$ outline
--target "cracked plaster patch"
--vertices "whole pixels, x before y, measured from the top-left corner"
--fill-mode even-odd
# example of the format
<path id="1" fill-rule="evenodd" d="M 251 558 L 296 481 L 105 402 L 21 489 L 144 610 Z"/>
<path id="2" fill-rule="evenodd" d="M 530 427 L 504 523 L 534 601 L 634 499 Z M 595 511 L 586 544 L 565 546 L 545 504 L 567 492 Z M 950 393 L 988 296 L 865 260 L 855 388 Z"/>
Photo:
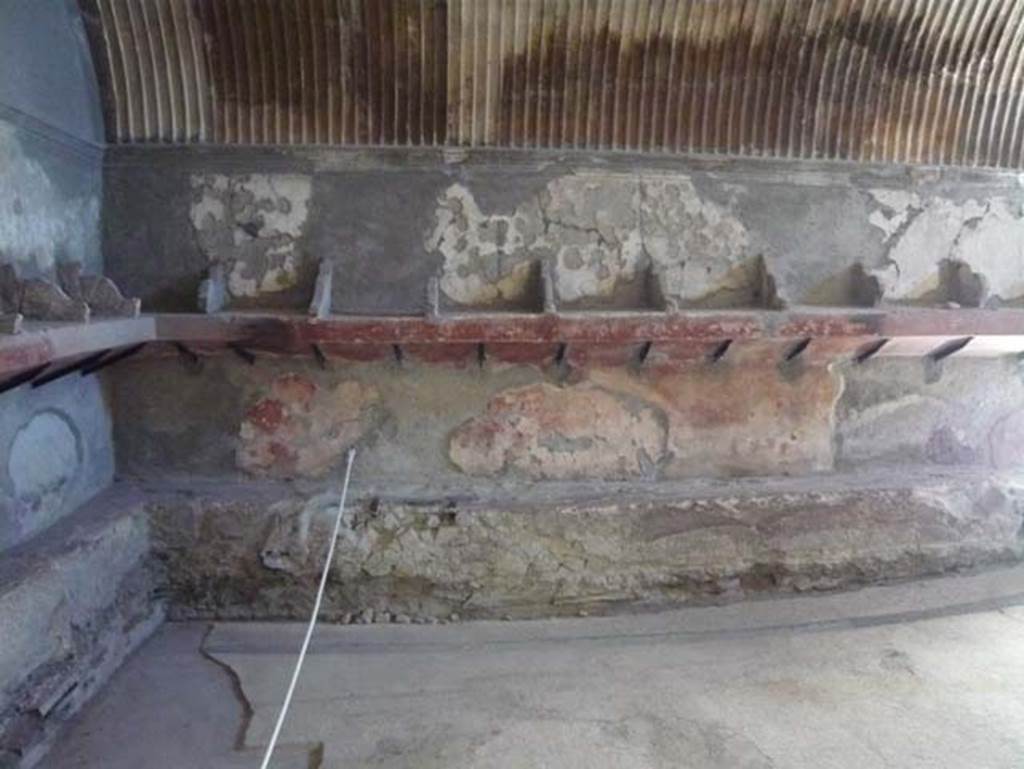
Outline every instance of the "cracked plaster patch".
<path id="1" fill-rule="evenodd" d="M 352 381 L 342 382 L 330 389 L 323 389 L 314 382 L 297 374 L 287 374 L 276 378 L 268 392 L 248 409 L 241 424 L 236 458 L 239 467 L 255 475 L 275 477 L 321 477 L 334 467 L 345 452 L 375 426 L 379 397 L 375 388 Z"/>
<path id="2" fill-rule="evenodd" d="M 540 479 L 563 479 L 587 477 L 634 477 L 651 475 L 665 453 L 666 429 L 662 415 L 651 406 L 585 383 L 571 388 L 561 388 L 545 383 L 504 391 L 490 401 L 484 414 L 463 424 L 451 436 L 449 451 L 452 461 L 467 474 L 484 476 L 514 472 Z"/>
<path id="3" fill-rule="evenodd" d="M 719 292 L 744 290 L 749 277 L 739 268 L 752 257 L 749 234 L 730 204 L 722 205 L 702 198 L 687 177 L 647 178 L 623 174 L 574 174 L 553 179 L 539 194 L 518 205 L 511 214 L 483 213 L 467 186 L 453 183 L 439 199 L 433 228 L 425 237 L 426 249 L 444 256 L 441 287 L 447 296 L 461 304 L 489 304 L 522 296 L 528 289 L 530 263 L 552 259 L 558 299 L 568 302 L 612 295 L 618 285 L 636 280 L 649 266 L 662 276 L 667 299 L 683 302 L 698 301 Z"/>
<path id="4" fill-rule="evenodd" d="M 883 267 L 867 272 L 878 279 L 886 300 L 923 300 L 943 288 L 941 262 L 962 263 L 985 279 L 990 296 L 1011 300 L 1024 296 L 1024 215 L 1020 203 L 1003 197 L 996 197 L 986 201 L 970 199 L 960 203 L 944 198 L 923 199 L 917 194 L 904 191 L 874 190 L 869 194 L 878 205 L 868 221 L 882 232 L 888 262 Z"/>
<path id="5" fill-rule="evenodd" d="M 305 257 L 299 245 L 307 221 L 311 191 L 311 178 L 298 175 L 256 175 L 233 177 L 221 175 L 193 175 L 192 180 L 193 195 L 190 218 L 201 248 L 211 263 L 219 262 L 225 265 L 228 292 L 235 297 L 255 297 L 288 289 L 297 284 L 301 264 Z"/>

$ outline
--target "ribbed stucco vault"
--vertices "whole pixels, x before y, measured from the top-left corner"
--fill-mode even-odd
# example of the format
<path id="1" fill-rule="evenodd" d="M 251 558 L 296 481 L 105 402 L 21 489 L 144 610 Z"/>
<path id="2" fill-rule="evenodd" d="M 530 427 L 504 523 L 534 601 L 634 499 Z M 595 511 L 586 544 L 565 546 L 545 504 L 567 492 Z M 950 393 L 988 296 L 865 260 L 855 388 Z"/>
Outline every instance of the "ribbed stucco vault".
<path id="1" fill-rule="evenodd" d="M 1020 168 L 1024 163 L 1024 2 L 1020 0 L 82 0 L 105 98 L 108 138 L 113 143 L 147 142 L 282 145 L 480 146 L 719 154 Z"/>

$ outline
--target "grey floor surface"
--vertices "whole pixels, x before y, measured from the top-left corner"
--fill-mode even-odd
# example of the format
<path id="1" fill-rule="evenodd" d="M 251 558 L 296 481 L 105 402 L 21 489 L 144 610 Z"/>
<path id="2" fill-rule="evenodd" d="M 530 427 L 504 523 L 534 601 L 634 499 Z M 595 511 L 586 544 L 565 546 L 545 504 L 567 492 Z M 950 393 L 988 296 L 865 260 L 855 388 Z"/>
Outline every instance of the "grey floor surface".
<path id="1" fill-rule="evenodd" d="M 792 598 L 634 616 L 529 622 L 489 622 L 436 626 L 325 626 L 318 630 L 286 729 L 277 767 L 501 769 L 653 769 L 684 767 L 711 769 L 941 767 L 974 769 L 1024 767 L 1024 568 L 1019 567 L 824 596 Z M 42 764 L 45 769 L 139 769 L 258 767 L 304 630 L 299 624 L 166 624 L 85 710 Z"/>

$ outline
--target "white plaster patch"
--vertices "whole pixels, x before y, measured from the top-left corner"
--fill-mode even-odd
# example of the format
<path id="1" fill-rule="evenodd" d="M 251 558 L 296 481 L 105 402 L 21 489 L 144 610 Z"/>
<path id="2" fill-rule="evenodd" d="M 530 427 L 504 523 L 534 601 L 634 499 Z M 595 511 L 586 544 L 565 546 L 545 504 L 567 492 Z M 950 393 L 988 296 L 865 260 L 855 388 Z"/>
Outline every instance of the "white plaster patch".
<path id="1" fill-rule="evenodd" d="M 874 209 L 869 216 L 869 223 L 884 232 L 884 242 L 887 242 L 896 235 L 912 215 L 913 210 L 919 209 L 921 204 L 918 196 L 914 193 L 903 190 L 894 190 L 879 189 L 870 191 L 871 196 L 882 207 Z"/>
<path id="2" fill-rule="evenodd" d="M 688 178 L 645 182 L 642 210 L 645 246 L 655 266 L 664 276 L 663 289 L 668 296 L 687 301 L 699 299 L 721 290 L 743 290 L 735 281 L 746 281 L 746 275 L 735 275 L 736 267 L 749 258 L 750 240 L 746 227 L 733 212 L 731 205 L 727 207 L 702 199 Z"/>
<path id="3" fill-rule="evenodd" d="M 543 241 L 548 250 L 555 254 L 554 281 L 559 298 L 569 302 L 589 297 L 610 296 L 620 282 L 634 280 L 645 259 L 639 213 L 642 199 L 640 184 L 635 176 L 587 174 L 561 177 L 550 182 L 541 197 L 546 226 Z"/>
<path id="4" fill-rule="evenodd" d="M 888 247 L 888 265 L 869 272 L 878 278 L 885 298 L 895 300 L 918 300 L 940 288 L 940 263 L 946 260 L 963 263 L 986 280 L 989 295 L 1011 300 L 1024 296 L 1024 218 L 1020 202 L 997 196 L 985 202 L 970 198 L 961 203 L 945 198 L 934 198 L 923 201 L 912 193 L 876 190 L 870 194 L 882 207 L 872 212 L 869 222 L 883 232 L 883 241 Z"/>
<path id="5" fill-rule="evenodd" d="M 232 177 L 221 175 L 193 175 L 192 180 L 194 195 L 190 212 L 191 223 L 197 232 L 200 244 L 210 261 L 225 263 L 229 293 L 236 297 L 255 297 L 288 289 L 296 284 L 304 255 L 298 245 L 306 225 L 312 188 L 310 177 L 298 175 L 255 175 Z"/>
<path id="6" fill-rule="evenodd" d="M 445 294 L 460 304 L 487 304 L 521 295 L 528 288 L 529 264 L 549 259 L 553 260 L 555 287 L 560 300 L 570 302 L 591 297 L 609 297 L 621 283 L 635 280 L 648 265 L 662 276 L 670 299 L 695 301 L 722 290 L 736 289 L 735 282 L 747 279 L 735 269 L 751 257 L 749 234 L 730 204 L 722 205 L 702 198 L 687 177 L 650 178 L 629 174 L 570 174 L 551 180 L 539 194 L 518 205 L 511 214 L 485 214 L 469 189 L 460 183 L 450 186 L 438 201 L 433 228 L 424 236 L 426 250 L 443 254 L 441 286 Z"/>
<path id="7" fill-rule="evenodd" d="M 62 254 L 72 261 L 87 263 L 90 257 L 88 246 L 92 239 L 85 234 L 98 232 L 99 214 L 99 196 L 69 198 L 56 188 L 43 167 L 26 155 L 13 127 L 0 121 L 0 166 L 5 180 L 0 186 L 0 252 L 7 260 L 31 266 L 37 271 L 47 271 L 53 268 L 58 254 Z"/>
<path id="8" fill-rule="evenodd" d="M 520 217 L 494 214 L 486 215 L 481 211 L 471 192 L 462 184 L 453 184 L 439 200 L 435 215 L 435 226 L 425 239 L 425 246 L 430 251 L 438 251 L 444 256 L 444 266 L 441 278 L 441 290 L 459 304 L 485 304 L 518 298 L 526 289 L 530 266 L 523 252 L 526 242 Z"/>

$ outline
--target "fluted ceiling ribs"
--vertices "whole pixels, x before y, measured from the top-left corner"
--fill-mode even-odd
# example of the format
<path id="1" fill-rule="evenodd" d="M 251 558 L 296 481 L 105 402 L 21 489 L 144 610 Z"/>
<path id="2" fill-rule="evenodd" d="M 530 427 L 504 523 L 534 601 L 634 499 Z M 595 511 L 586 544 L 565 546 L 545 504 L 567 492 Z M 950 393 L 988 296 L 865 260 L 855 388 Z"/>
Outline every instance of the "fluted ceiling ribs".
<path id="1" fill-rule="evenodd" d="M 147 142 L 288 145 L 481 146 L 724 154 L 1021 168 L 1024 164 L 1024 3 L 1020 0 L 81 0 L 92 30 L 106 103 L 109 140 L 115 143 Z"/>

